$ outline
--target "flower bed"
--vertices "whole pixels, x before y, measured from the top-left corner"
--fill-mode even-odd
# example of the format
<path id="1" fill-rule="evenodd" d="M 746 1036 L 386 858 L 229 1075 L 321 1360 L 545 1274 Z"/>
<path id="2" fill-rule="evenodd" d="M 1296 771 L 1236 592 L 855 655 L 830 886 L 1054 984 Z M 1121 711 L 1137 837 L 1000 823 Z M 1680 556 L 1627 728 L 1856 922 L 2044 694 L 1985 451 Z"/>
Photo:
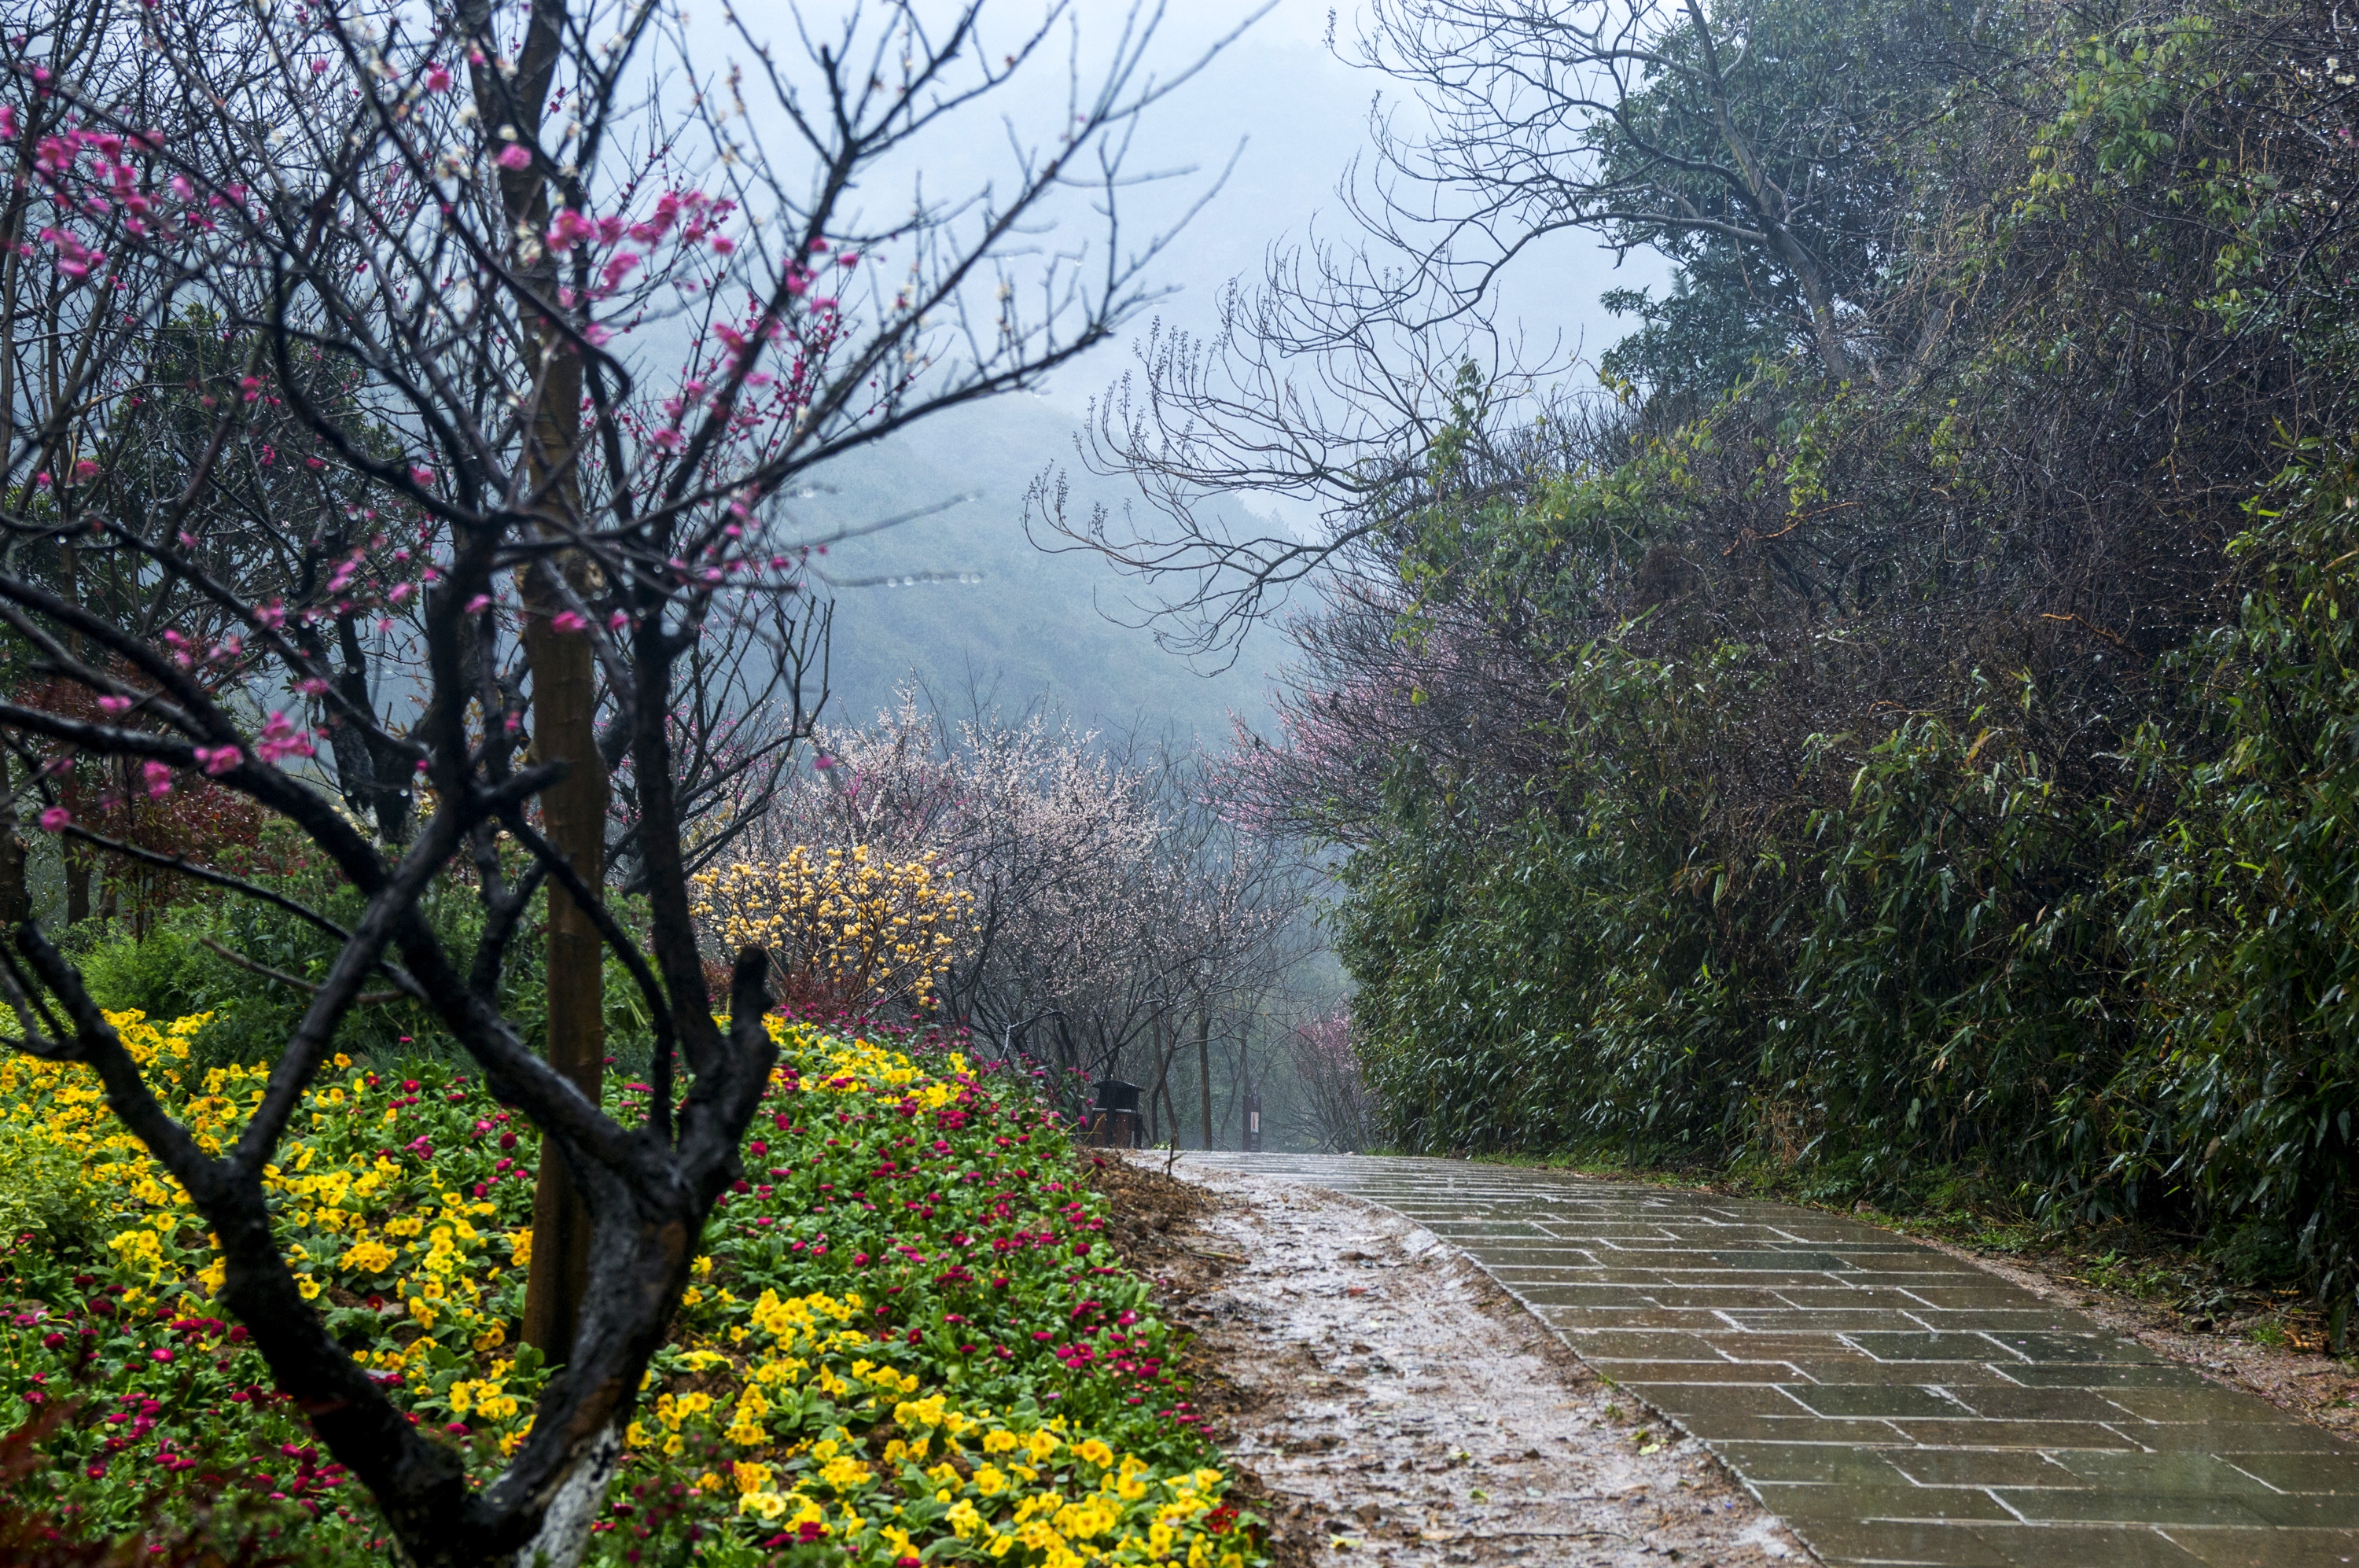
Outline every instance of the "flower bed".
<path id="1" fill-rule="evenodd" d="M 1100 1241 L 1103 1204 L 1080 1184 L 1061 1125 L 1017 1083 L 971 1071 L 957 1054 L 776 1021 L 782 1062 L 745 1150 L 746 1179 L 722 1201 L 670 1341 L 656 1359 L 590 1559 L 603 1562 L 1118 1563 L 1242 1568 L 1261 1557 L 1167 1365 L 1169 1334 Z M 0 1332 L 0 1398 L 22 1413 L 71 1401 L 76 1415 L 47 1442 L 56 1465 L 26 1497 L 86 1536 L 144 1527 L 158 1487 L 278 1518 L 282 1544 L 308 1562 L 382 1560 L 374 1509 L 270 1387 L 259 1356 L 208 1307 L 219 1269 L 190 1203 L 110 1116 L 88 1070 L 0 1058 L 0 1122 L 71 1148 L 96 1192 L 99 1222 L 84 1240 L 36 1238 L 10 1255 Z M 440 1431 L 486 1479 L 524 1438 L 545 1369 L 512 1339 L 521 1313 L 537 1138 L 467 1077 L 424 1060 L 374 1073 L 340 1057 L 282 1145 L 270 1186 L 287 1253 L 334 1334 L 419 1421 Z M 158 1029 L 127 1013 L 113 1017 L 172 1109 L 205 1141 L 227 1142 L 262 1090 L 261 1073 L 187 1066 L 203 1015 Z M 619 1083 L 609 1108 L 633 1118 L 646 1089 Z"/>

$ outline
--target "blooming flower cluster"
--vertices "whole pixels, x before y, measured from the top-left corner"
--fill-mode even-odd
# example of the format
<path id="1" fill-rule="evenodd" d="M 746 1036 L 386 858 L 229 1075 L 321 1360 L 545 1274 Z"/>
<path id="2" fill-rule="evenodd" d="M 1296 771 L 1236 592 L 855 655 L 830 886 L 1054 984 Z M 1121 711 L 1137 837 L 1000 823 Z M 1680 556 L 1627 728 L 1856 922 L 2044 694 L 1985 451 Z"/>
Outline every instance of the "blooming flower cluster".
<path id="1" fill-rule="evenodd" d="M 747 1177 L 722 1200 L 670 1338 L 651 1367 L 592 1551 L 592 1561 L 817 1562 L 909 1565 L 959 1555 L 1046 1568 L 1098 1563 L 1245 1568 L 1262 1560 L 1215 1454 L 1196 1433 L 1143 1285 L 1099 1251 L 1102 1203 L 1078 1183 L 1061 1125 L 1021 1088 L 932 1045 L 897 1048 L 772 1018 L 782 1061 L 745 1152 Z M 23 1247 L 10 1258 L 0 1336 L 0 1399 L 19 1409 L 78 1401 L 44 1500 L 93 1532 L 133 1530 L 159 1482 L 183 1475 L 285 1516 L 286 1544 L 305 1562 L 378 1561 L 386 1543 L 368 1501 L 270 1389 L 261 1359 L 209 1303 L 221 1272 L 190 1202 L 114 1120 L 87 1069 L 0 1059 L 0 1116 L 74 1150 L 110 1217 L 82 1257 Z M 545 1372 L 535 1350 L 516 1345 L 538 1138 L 470 1081 L 427 1059 L 376 1072 L 340 1057 L 284 1144 L 268 1184 L 287 1256 L 334 1334 L 417 1421 L 441 1433 L 484 1479 L 522 1443 Z M 130 1012 L 111 1017 L 173 1111 L 212 1149 L 231 1140 L 263 1091 L 261 1070 L 190 1067 L 206 1014 L 158 1028 Z M 621 1080 L 611 1108 L 632 1116 L 648 1090 Z"/>
<path id="2" fill-rule="evenodd" d="M 695 876 L 696 913 L 727 951 L 756 944 L 779 954 L 791 977 L 815 985 L 854 1008 L 872 1009 L 889 1000 L 925 1005 L 949 966 L 973 894 L 953 885 L 929 853 L 901 862 L 873 855 L 865 844 L 818 853 L 797 844 L 777 862 L 738 862 Z"/>

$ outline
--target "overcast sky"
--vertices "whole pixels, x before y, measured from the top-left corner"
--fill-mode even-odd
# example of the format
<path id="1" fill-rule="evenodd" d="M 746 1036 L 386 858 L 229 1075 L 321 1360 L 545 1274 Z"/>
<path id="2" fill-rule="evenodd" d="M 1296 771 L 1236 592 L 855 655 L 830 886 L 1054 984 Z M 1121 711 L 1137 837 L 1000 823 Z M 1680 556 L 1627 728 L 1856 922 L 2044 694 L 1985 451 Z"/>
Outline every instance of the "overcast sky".
<path id="1" fill-rule="evenodd" d="M 1374 105 L 1412 126 L 1423 117 L 1413 97 L 1380 74 L 1348 64 L 1327 48 L 1329 0 L 1279 0 L 1240 38 L 1156 109 L 1142 126 L 1133 164 L 1142 169 L 1195 166 L 1199 174 L 1138 193 L 1134 207 L 1142 218 L 1175 215 L 1235 155 L 1234 172 L 1153 270 L 1158 281 L 1177 290 L 1155 312 L 1193 332 L 1211 327 L 1219 289 L 1233 276 L 1256 277 L 1269 248 L 1319 236 L 1346 242 L 1358 233 L 1338 201 L 1336 187 L 1369 144 L 1369 115 Z M 1630 327 L 1602 310 L 1596 300 L 1606 288 L 1658 281 L 1664 274 L 1653 258 L 1634 258 L 1617 272 L 1613 256 L 1582 235 L 1552 242 L 1520 259 L 1506 279 L 1500 322 L 1522 329 L 1527 342 L 1581 343 L 1589 361 Z M 1195 60 L 1258 9 L 1256 0 L 1173 0 L 1158 30 L 1154 53 L 1174 70 Z M 1130 360 L 1126 343 L 1062 372 L 1049 389 L 1052 401 L 1077 410 Z M 1085 39 L 1117 37 L 1130 0 L 1075 0 Z M 1335 30 L 1348 58 L 1355 30 L 1355 4 L 1342 0 Z M 1009 20 L 1024 10 L 1024 0 L 1009 0 Z"/>
<path id="2" fill-rule="evenodd" d="M 1060 372 L 1046 390 L 1051 404 L 1075 414 L 1131 362 L 1131 345 L 1155 317 L 1193 332 L 1214 327 L 1219 291 L 1232 277 L 1259 278 L 1269 249 L 1318 238 L 1352 245 L 1359 232 L 1337 198 L 1337 185 L 1368 147 L 1372 109 L 1412 131 L 1424 120 L 1417 100 L 1381 74 L 1346 63 L 1327 47 L 1328 0 L 1278 0 L 1245 34 L 1147 111 L 1136 128 L 1124 164 L 1125 176 L 1171 175 L 1120 192 L 1125 254 L 1172 225 L 1217 182 L 1218 191 L 1144 276 L 1169 295 L 1137 319 L 1121 341 Z M 1071 0 L 1063 27 L 1015 81 L 864 180 L 852 200 L 886 227 L 907 211 L 913 180 L 935 201 L 1005 187 L 1013 171 L 1010 137 L 1038 149 L 1063 125 L 1068 55 L 1086 85 L 1099 80 L 1135 11 L 1135 0 Z M 1519 257 L 1506 278 L 1498 321 L 1533 344 L 1580 345 L 1590 361 L 1625 330 L 1596 304 L 1603 289 L 1658 279 L 1660 265 L 1637 258 L 1623 268 L 1583 234 L 1558 237 Z M 1180 76 L 1255 13 L 1260 0 L 1169 0 L 1131 88 Z M 979 54 L 995 60 L 1038 27 L 1048 0 L 986 0 Z M 1056 228 L 1037 243 L 1063 252 L 1085 243 L 1102 259 L 1103 231 L 1079 197 L 1056 204 Z M 745 8 L 749 30 L 772 41 L 788 77 L 804 76 L 793 10 Z M 716 0 L 691 0 L 700 55 L 743 57 L 743 42 L 729 36 Z M 814 38 L 829 37 L 853 0 L 804 0 L 800 12 Z M 773 151 L 791 153 L 793 141 L 774 112 L 756 103 Z M 1336 29 L 1349 55 L 1358 0 L 1343 0 Z M 959 0 L 922 0 L 946 16 Z"/>

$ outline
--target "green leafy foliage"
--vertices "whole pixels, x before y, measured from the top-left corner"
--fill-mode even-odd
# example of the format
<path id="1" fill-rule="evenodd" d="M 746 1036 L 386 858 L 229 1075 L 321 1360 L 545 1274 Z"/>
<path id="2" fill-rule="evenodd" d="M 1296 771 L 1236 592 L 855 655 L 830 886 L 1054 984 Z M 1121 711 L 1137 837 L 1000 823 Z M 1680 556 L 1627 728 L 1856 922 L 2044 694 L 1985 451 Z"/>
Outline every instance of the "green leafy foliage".
<path id="1" fill-rule="evenodd" d="M 0 1244 L 35 1249 L 61 1258 L 75 1256 L 92 1245 L 102 1210 L 101 1195 L 86 1177 L 80 1160 L 69 1150 L 31 1129 L 0 1121 Z"/>
<path id="2" fill-rule="evenodd" d="M 2236 621 L 2201 640 L 2178 661 L 2190 684 L 2189 722 L 2144 735 L 2140 761 L 2180 780 L 2178 811 L 2153 846 L 2125 925 L 2147 982 L 2147 1049 L 2124 1083 L 2116 1171 L 2122 1180 L 2190 1190 L 2264 1275 L 2307 1278 L 2336 1302 L 2339 1318 L 2359 1287 L 2359 1189 L 2354 1189 L 2354 1114 L 2359 1112 L 2359 475 L 2347 453 L 2311 452 L 2234 547 L 2248 584 Z"/>

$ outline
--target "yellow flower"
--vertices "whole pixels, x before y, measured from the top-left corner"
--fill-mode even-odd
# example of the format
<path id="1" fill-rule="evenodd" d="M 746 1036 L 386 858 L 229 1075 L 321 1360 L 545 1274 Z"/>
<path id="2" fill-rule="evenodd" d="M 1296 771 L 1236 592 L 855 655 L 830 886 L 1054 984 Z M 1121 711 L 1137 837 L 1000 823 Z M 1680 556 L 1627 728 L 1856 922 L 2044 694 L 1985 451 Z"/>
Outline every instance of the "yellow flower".
<path id="1" fill-rule="evenodd" d="M 396 1260 L 395 1254 L 380 1242 L 372 1238 L 361 1242 L 346 1250 L 338 1260 L 342 1266 L 362 1272 L 371 1273 L 381 1272 L 390 1268 Z"/>

